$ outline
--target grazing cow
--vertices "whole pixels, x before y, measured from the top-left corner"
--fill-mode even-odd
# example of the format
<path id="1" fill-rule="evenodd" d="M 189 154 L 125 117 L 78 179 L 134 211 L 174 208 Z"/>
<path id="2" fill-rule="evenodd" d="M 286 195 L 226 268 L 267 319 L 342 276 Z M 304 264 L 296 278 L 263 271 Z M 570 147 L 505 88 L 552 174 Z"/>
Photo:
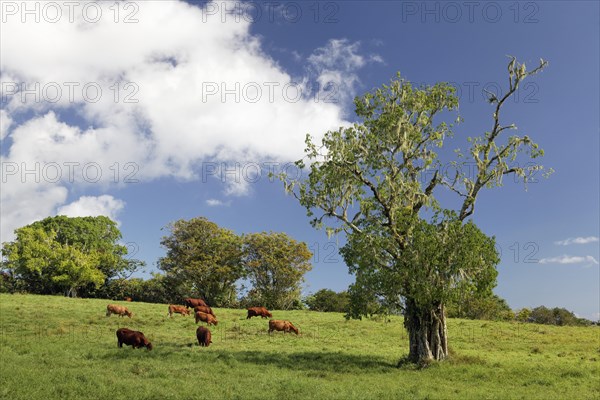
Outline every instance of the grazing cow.
<path id="1" fill-rule="evenodd" d="M 130 297 L 124 297 L 124 300 L 128 302 L 132 302 L 132 298 Z"/>
<path id="2" fill-rule="evenodd" d="M 197 306 L 208 306 L 204 300 L 202 299 L 187 298 L 185 299 L 184 300 L 184 305 L 189 308 L 193 308 Z"/>
<path id="3" fill-rule="evenodd" d="M 121 348 L 123 344 L 130 345 L 135 349 L 136 348 L 146 347 L 148 350 L 152 350 L 153 346 L 144 335 L 142 332 L 136 331 L 131 330 L 127 328 L 121 328 L 116 331 L 118 342 L 118 347 Z"/>
<path id="4" fill-rule="evenodd" d="M 297 335 L 299 334 L 299 330 L 289 321 L 285 320 L 270 320 L 269 323 L 269 328 L 268 332 L 270 335 L 273 330 L 279 331 L 283 331 L 285 333 L 292 331 Z"/>
<path id="5" fill-rule="evenodd" d="M 122 317 L 123 316 L 128 316 L 130 319 L 133 315 L 126 307 L 112 304 L 108 304 L 110 305 L 107 305 L 107 310 L 106 315 L 107 317 L 111 315 L 112 314 L 116 314 Z"/>
<path id="6" fill-rule="evenodd" d="M 172 317 L 173 313 L 178 313 L 184 315 L 188 315 L 191 313 L 190 312 L 185 306 L 175 305 L 170 304 L 168 308 L 168 316 Z"/>
<path id="7" fill-rule="evenodd" d="M 216 316 L 212 310 L 211 307 L 205 306 L 198 306 L 194 307 L 194 312 L 198 312 L 199 311 L 204 313 L 209 314 L 216 318 Z"/>
<path id="8" fill-rule="evenodd" d="M 198 342 L 201 347 L 208 347 L 210 343 L 212 343 L 211 337 L 211 333 L 209 329 L 205 327 L 201 326 L 200 325 L 197 329 L 196 334 Z"/>
<path id="9" fill-rule="evenodd" d="M 200 321 L 205 322 L 209 325 L 213 325 L 217 326 L 218 322 L 215 317 L 211 316 L 213 315 L 207 314 L 199 311 L 195 313 L 195 322 L 197 323 Z"/>
<path id="10" fill-rule="evenodd" d="M 247 314 L 247 319 L 249 319 L 252 317 L 256 316 L 260 316 L 263 318 L 272 318 L 272 314 L 264 307 L 252 307 L 247 309 L 248 313 Z"/>

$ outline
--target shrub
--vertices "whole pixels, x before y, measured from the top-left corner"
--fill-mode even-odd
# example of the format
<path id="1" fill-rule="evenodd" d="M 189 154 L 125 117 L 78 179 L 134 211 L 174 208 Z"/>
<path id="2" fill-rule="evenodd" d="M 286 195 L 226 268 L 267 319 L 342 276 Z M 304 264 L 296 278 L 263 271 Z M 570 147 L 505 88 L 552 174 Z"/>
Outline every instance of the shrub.
<path id="1" fill-rule="evenodd" d="M 321 289 L 314 294 L 306 297 L 304 301 L 310 310 L 314 311 L 333 312 L 346 312 L 348 309 L 350 299 L 348 293 L 344 291 L 337 293 L 329 289 Z"/>
<path id="2" fill-rule="evenodd" d="M 473 295 L 466 298 L 456 300 L 447 305 L 447 312 L 449 317 L 456 318 L 478 319 L 487 320 L 513 320 L 514 314 L 504 299 L 494 294 L 488 297 L 484 297 Z"/>

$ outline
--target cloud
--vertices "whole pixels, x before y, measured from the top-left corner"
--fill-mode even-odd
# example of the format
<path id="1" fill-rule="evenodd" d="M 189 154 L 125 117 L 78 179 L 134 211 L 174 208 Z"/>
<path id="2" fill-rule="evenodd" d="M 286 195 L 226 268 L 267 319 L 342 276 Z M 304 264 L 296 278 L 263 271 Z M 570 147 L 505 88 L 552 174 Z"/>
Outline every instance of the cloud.
<path id="1" fill-rule="evenodd" d="M 6 110 L 2 109 L 1 111 L 0 109 L 0 140 L 3 140 L 8 134 L 8 133 L 13 121 L 6 111 Z"/>
<path id="2" fill-rule="evenodd" d="M 250 19 L 228 17 L 182 1 L 138 2 L 137 23 L 114 23 L 113 3 L 98 2 L 103 18 L 94 24 L 85 20 L 81 12 L 74 12 L 75 21 L 69 21 L 70 9 L 60 2 L 63 17 L 57 23 L 29 18 L 23 24 L 19 15 L 6 17 L 0 40 L 2 55 L 0 77 L 3 83 L 2 139 L 10 133 L 10 147 L 3 149 L 2 162 L 12 170 L 4 182 L 0 197 L 3 240 L 11 240 L 13 229 L 58 211 L 115 210 L 102 196 L 65 205 L 69 193 L 74 190 L 80 193 L 92 186 L 105 192 L 134 180 L 145 182 L 164 177 L 185 180 L 199 179 L 198 166 L 204 162 L 269 161 L 286 162 L 301 159 L 306 132 L 318 138 L 325 132 L 345 124 L 343 105 L 321 98 L 316 102 L 305 85 L 309 77 L 296 80 L 262 50 L 260 37 L 250 34 Z M 359 44 L 342 39 L 331 41 L 315 51 L 307 62 L 322 82 L 347 83 L 353 88 L 358 79 L 356 72 L 370 61 L 359 54 Z M 240 196 L 250 194 L 249 181 L 228 181 L 223 184 L 225 195 Z"/>
<path id="3" fill-rule="evenodd" d="M 113 220 L 118 222 L 117 216 L 126 204 L 121 200 L 109 195 L 102 195 L 100 196 L 81 196 L 78 200 L 61 207 L 57 210 L 57 215 L 65 215 L 71 217 L 98 216 L 106 216 Z"/>
<path id="4" fill-rule="evenodd" d="M 309 67 L 312 72 L 317 75 L 316 79 L 319 84 L 320 91 L 319 98 L 330 98 L 335 99 L 342 103 L 347 101 L 355 96 L 356 92 L 356 86 L 360 82 L 357 71 L 365 66 L 369 63 L 384 63 L 383 59 L 378 55 L 372 55 L 366 58 L 359 53 L 360 42 L 351 43 L 346 39 L 332 39 L 324 46 L 316 49 L 308 58 Z"/>
<path id="5" fill-rule="evenodd" d="M 2 189 L 0 193 L 1 212 L 0 225 L 0 242 L 11 241 L 14 237 L 14 230 L 20 227 L 54 214 L 57 205 L 64 203 L 68 196 L 68 191 L 65 187 L 36 184 L 35 182 L 27 182 L 17 185 L 9 185 L 2 183 Z"/>
<path id="6" fill-rule="evenodd" d="M 556 244 L 565 246 L 573 244 L 585 244 L 597 242 L 599 241 L 599 238 L 595 236 L 590 236 L 588 237 L 581 237 L 569 238 L 564 240 L 553 242 Z"/>
<path id="7" fill-rule="evenodd" d="M 577 256 L 564 255 L 560 256 L 547 258 L 543 258 L 539 260 L 539 264 L 578 264 L 585 263 L 589 265 L 593 264 L 598 265 L 599 263 L 594 257 L 589 255 L 585 256 Z"/>
<path id="8" fill-rule="evenodd" d="M 225 206 L 229 206 L 230 204 L 230 202 L 224 202 L 220 200 L 216 199 L 208 199 L 207 201 L 206 199 L 206 204 L 211 207 Z"/>

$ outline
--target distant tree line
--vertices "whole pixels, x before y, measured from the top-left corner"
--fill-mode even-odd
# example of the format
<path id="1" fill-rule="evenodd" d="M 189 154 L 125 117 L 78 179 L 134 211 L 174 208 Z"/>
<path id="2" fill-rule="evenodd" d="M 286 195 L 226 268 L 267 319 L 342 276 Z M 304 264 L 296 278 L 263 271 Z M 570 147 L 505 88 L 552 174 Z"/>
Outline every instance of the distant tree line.
<path id="1" fill-rule="evenodd" d="M 516 312 L 516 319 L 522 322 L 528 322 L 542 324 L 563 326 L 567 325 L 574 326 L 585 326 L 594 324 L 597 325 L 599 321 L 592 321 L 582 318 L 577 317 L 574 313 L 563 308 L 556 307 L 554 308 L 547 308 L 544 306 L 540 306 L 532 309 L 524 308 Z"/>
<path id="2" fill-rule="evenodd" d="M 142 261 L 127 258 L 127 247 L 119 243 L 122 237 L 115 222 L 104 216 L 73 218 L 56 215 L 15 230 L 16 240 L 2 244 L 0 291 L 120 299 L 130 297 L 138 301 L 169 303 L 180 303 L 184 297 L 203 297 L 211 306 L 228 307 L 260 305 L 275 309 L 302 308 L 301 289 L 305 273 L 311 269 L 312 254 L 305 243 L 296 241 L 284 233 L 265 232 L 239 235 L 204 218 L 177 221 L 167 226 L 168 234 L 161 239 L 161 244 L 166 250 L 166 255 L 158 260 L 158 267 L 162 274 L 153 274 L 151 279 L 130 278 L 131 274 L 146 264 Z M 245 295 L 240 295 L 240 282 L 251 285 Z"/>
<path id="3" fill-rule="evenodd" d="M 479 320 L 508 321 L 514 321 L 562 326 L 577 326 L 598 325 L 600 321 L 592 321 L 577 317 L 574 313 L 563 308 L 548 308 L 541 306 L 531 309 L 525 308 L 513 311 L 504 299 L 495 294 L 489 295 L 479 295 L 475 292 L 468 295 L 459 297 L 449 302 L 447 310 L 448 317 Z M 346 319 L 353 318 L 354 309 L 362 307 L 362 312 L 371 315 L 401 314 L 399 310 L 391 308 L 385 301 L 362 291 L 357 294 L 351 289 L 350 299 L 346 311 Z"/>
<path id="4" fill-rule="evenodd" d="M 238 308 L 259 305 L 274 309 L 307 309 L 315 311 L 344 313 L 347 318 L 369 317 L 402 313 L 397 303 L 374 293 L 364 286 L 351 285 L 347 291 L 337 292 L 330 289 L 323 289 L 302 298 L 301 289 L 305 273 L 312 268 L 310 261 L 312 255 L 305 243 L 295 241 L 284 233 L 263 232 L 239 235 L 204 218 L 177 221 L 167 226 L 168 234 L 162 238 L 161 244 L 166 250 L 166 255 L 158 260 L 158 267 L 163 273 L 154 273 L 150 279 L 131 278 L 131 274 L 146 264 L 142 261 L 128 258 L 127 247 L 119 243 L 122 235 L 115 222 L 104 216 L 71 218 L 56 215 L 15 230 L 16 240 L 2 244 L 2 258 L 0 280 L 0 292 L 21 292 L 116 299 L 132 298 L 137 301 L 156 303 L 180 303 L 184 297 L 202 297 L 214 306 Z M 524 308 L 514 313 L 503 298 L 494 294 L 474 290 L 461 292 L 447 303 L 447 317 L 456 318 L 526 322 L 555 325 L 589 325 L 593 322 L 578 317 L 564 308 Z M 250 285 L 244 293 L 245 285 Z"/>

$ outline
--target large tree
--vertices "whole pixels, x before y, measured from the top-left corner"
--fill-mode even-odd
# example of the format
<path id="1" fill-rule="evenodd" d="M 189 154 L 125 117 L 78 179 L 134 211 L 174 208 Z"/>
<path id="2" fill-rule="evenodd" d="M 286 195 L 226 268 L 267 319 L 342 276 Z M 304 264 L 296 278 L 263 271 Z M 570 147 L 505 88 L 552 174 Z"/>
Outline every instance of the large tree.
<path id="1" fill-rule="evenodd" d="M 288 309 L 300 301 L 301 284 L 305 273 L 312 269 L 310 261 L 312 255 L 305 242 L 297 242 L 284 233 L 263 233 L 248 234 L 244 238 L 244 263 L 249 279 L 252 284 L 252 300 L 266 307 L 276 309 Z"/>
<path id="2" fill-rule="evenodd" d="M 235 282 L 244 276 L 244 269 L 241 258 L 242 252 L 242 239 L 233 232 L 218 225 L 202 217 L 189 220 L 180 220 L 168 225 L 169 235 L 162 238 L 161 245 L 166 248 L 167 252 L 166 256 L 159 259 L 159 268 L 166 272 L 166 278 L 177 284 L 181 293 L 188 296 L 201 296 L 212 306 L 227 306 L 235 302 L 236 298 Z"/>
<path id="3" fill-rule="evenodd" d="M 1 266 L 13 274 L 20 288 L 34 293 L 47 294 L 62 293 L 73 296 L 95 290 L 108 280 L 121 274 L 132 271 L 143 263 L 137 260 L 126 259 L 127 248 L 119 243 L 121 234 L 115 222 L 104 216 L 71 218 L 64 216 L 46 218 L 16 230 L 16 239 L 12 242 L 3 243 L 2 252 L 4 259 Z"/>
<path id="4" fill-rule="evenodd" d="M 504 175 L 516 174 L 527 183 L 542 166 L 532 162 L 520 167 L 512 162 L 535 159 L 544 153 L 528 136 L 513 135 L 505 138 L 503 133 L 516 129 L 515 125 L 502 125 L 500 118 L 502 108 L 527 76 L 537 73 L 547 65 L 544 60 L 532 72 L 512 58 L 508 65 L 508 87 L 504 95 L 489 94 L 489 103 L 493 106 L 492 128 L 482 135 L 469 138 L 470 148 L 466 156 L 458 150 L 452 162 L 457 172 L 453 177 L 444 176 L 442 162 L 438 154 L 460 119 L 453 116 L 458 107 L 458 99 L 452 86 L 446 83 L 416 87 L 398 75 L 391 83 L 355 99 L 356 124 L 325 133 L 320 145 L 307 135 L 306 157 L 296 163 L 301 168 L 309 168 L 308 178 L 294 179 L 281 174 L 286 190 L 294 195 L 307 210 L 313 226 L 320 227 L 327 223 L 327 233 L 346 232 L 347 243 L 342 250 L 344 260 L 356 277 L 355 285 L 403 310 L 405 327 L 409 334 L 409 360 L 414 362 L 444 359 L 448 355 L 445 304 L 460 291 L 490 291 L 495 284 L 498 255 L 494 248 L 494 239 L 486 236 L 467 218 L 473 214 L 480 189 L 501 186 Z M 438 189 L 445 188 L 458 196 L 458 207 L 443 207 L 437 197 Z M 452 116 L 452 123 L 443 121 Z"/>

